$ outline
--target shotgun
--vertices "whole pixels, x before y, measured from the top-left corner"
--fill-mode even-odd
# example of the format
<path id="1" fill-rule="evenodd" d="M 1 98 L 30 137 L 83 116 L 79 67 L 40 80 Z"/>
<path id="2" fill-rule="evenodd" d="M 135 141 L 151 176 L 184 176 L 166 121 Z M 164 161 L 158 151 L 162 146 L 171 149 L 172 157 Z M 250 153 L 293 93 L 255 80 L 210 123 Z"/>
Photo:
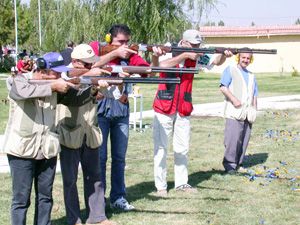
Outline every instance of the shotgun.
<path id="1" fill-rule="evenodd" d="M 180 78 L 153 78 L 155 77 L 148 78 L 124 77 L 126 78 L 116 77 L 95 76 L 81 76 L 79 77 L 75 77 L 68 79 L 65 81 L 70 82 L 74 84 L 87 85 L 98 85 L 98 81 L 101 80 L 105 81 L 109 84 L 112 85 L 116 85 L 124 83 L 131 83 L 152 84 L 180 84 Z M 27 81 L 31 84 L 36 84 L 40 85 L 47 84 L 54 82 L 56 80 L 50 79 L 41 80 L 35 79 L 30 79 Z"/>
<path id="2" fill-rule="evenodd" d="M 113 65 L 109 66 L 105 66 L 100 68 L 110 73 L 118 73 L 139 74 L 147 74 L 164 72 L 165 73 L 170 73 L 191 74 L 195 74 L 199 73 L 199 68 L 186 68 L 166 67 L 167 68 L 159 67 L 138 66 L 127 66 Z M 82 74 L 88 73 L 89 69 L 74 68 L 68 72 L 70 77 L 75 77 L 82 76 Z M 93 76 L 87 74 L 83 76 Z"/>
<path id="3" fill-rule="evenodd" d="M 189 52 L 197 53 L 212 54 L 216 53 L 223 54 L 225 50 L 229 50 L 230 51 L 234 54 L 243 53 L 264 54 L 277 54 L 277 49 L 253 49 L 245 47 L 243 48 L 238 48 L 220 47 L 198 48 L 190 48 L 170 46 L 158 45 L 136 44 L 132 44 L 127 47 L 135 51 L 146 51 L 153 52 L 153 47 L 155 46 L 161 48 L 163 51 L 168 52 L 178 53 Z M 99 48 L 99 55 L 104 55 L 116 49 L 121 46 L 113 45 L 100 45 Z"/>

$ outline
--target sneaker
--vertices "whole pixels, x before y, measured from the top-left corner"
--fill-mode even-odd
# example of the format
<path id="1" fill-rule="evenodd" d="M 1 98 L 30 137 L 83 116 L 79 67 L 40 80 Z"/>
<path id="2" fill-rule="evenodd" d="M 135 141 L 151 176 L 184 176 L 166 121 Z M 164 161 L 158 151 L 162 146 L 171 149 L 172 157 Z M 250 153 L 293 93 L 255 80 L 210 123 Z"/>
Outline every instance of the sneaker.
<path id="1" fill-rule="evenodd" d="M 133 205 L 129 204 L 127 200 L 123 197 L 118 198 L 113 204 L 112 202 L 111 206 L 112 208 L 119 209 L 125 211 L 130 211 L 135 209 L 135 207 Z"/>
<path id="2" fill-rule="evenodd" d="M 161 197 L 166 197 L 168 194 L 167 190 L 163 189 L 161 190 L 157 190 L 157 192 L 155 194 L 156 196 Z"/>
<path id="3" fill-rule="evenodd" d="M 229 170 L 225 170 L 225 174 L 232 175 L 236 175 L 237 174 L 237 170 L 231 169 Z"/>
<path id="4" fill-rule="evenodd" d="M 91 224 L 90 223 L 86 223 L 86 225 L 116 225 L 116 223 L 107 219 L 100 222 Z"/>
<path id="5" fill-rule="evenodd" d="M 196 188 L 194 188 L 190 185 L 189 184 L 186 184 L 178 186 L 175 190 L 177 191 L 181 191 L 189 193 L 196 193 L 198 192 Z"/>

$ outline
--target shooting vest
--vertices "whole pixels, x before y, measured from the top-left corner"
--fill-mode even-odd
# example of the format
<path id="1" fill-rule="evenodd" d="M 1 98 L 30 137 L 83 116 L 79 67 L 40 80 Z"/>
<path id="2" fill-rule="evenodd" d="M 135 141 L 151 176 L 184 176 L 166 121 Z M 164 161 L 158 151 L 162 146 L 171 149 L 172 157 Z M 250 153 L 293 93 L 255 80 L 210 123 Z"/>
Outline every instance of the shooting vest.
<path id="1" fill-rule="evenodd" d="M 58 135 L 55 131 L 55 119 L 57 99 L 57 94 L 52 92 L 52 96 L 39 98 L 30 98 L 23 100 L 19 100 L 17 101 L 10 98 L 9 97 L 10 103 L 9 117 L 5 133 L 3 148 L 7 154 L 9 154 L 23 158 L 34 158 L 39 159 L 46 158 L 48 159 L 57 156 L 60 150 Z"/>
<path id="2" fill-rule="evenodd" d="M 160 73 L 160 78 L 171 77 L 179 77 L 181 80 L 180 84 L 159 84 L 154 101 L 153 106 L 154 111 L 162 114 L 171 115 L 177 112 L 182 116 L 190 116 L 193 109 L 192 100 L 192 85 L 194 77 L 194 74 L 187 74 L 181 75 L 177 73 Z M 184 68 L 194 68 L 197 62 L 192 60 L 188 59 L 184 63 Z"/>
<path id="3" fill-rule="evenodd" d="M 87 146 L 93 149 L 97 149 L 102 143 L 102 132 L 98 126 L 97 115 L 97 102 L 93 101 L 89 101 L 89 102 L 79 107 L 73 107 L 62 105 L 63 104 L 58 105 L 57 115 L 58 121 L 58 133 L 60 134 L 59 138 L 60 144 L 67 147 L 71 149 L 77 149 L 81 147 L 85 138 Z"/>
<path id="4" fill-rule="evenodd" d="M 225 99 L 225 103 L 224 116 L 226 118 L 234 119 L 243 121 L 247 119 L 250 123 L 254 122 L 256 118 L 256 110 L 252 105 L 254 90 L 254 74 L 253 74 L 249 72 L 248 85 L 246 83 L 240 70 L 237 66 L 231 66 L 230 68 L 230 72 L 232 77 L 232 81 L 229 87 L 230 92 L 240 101 L 242 106 L 238 108 L 235 108 L 231 102 L 227 99 Z"/>

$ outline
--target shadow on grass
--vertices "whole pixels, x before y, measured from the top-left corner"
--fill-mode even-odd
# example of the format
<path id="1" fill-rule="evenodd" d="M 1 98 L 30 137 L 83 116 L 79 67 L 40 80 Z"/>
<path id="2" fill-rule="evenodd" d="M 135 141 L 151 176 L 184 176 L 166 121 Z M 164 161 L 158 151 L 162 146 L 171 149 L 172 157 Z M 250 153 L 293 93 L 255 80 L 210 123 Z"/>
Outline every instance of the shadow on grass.
<path id="1" fill-rule="evenodd" d="M 254 166 L 258 164 L 262 164 L 265 163 L 268 157 L 268 153 L 256 153 L 254 154 L 250 154 L 246 155 L 244 160 L 243 165 L 244 168 L 248 168 Z"/>

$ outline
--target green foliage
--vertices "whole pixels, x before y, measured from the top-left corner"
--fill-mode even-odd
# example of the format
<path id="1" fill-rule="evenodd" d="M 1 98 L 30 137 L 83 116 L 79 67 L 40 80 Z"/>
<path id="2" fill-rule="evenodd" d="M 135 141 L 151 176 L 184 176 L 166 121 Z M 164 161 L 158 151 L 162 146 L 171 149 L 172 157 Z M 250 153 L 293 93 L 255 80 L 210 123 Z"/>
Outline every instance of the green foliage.
<path id="1" fill-rule="evenodd" d="M 222 20 L 218 22 L 218 26 L 225 26 L 225 24 Z"/>
<path id="2" fill-rule="evenodd" d="M 61 1 L 53 0 L 40 0 L 41 6 L 41 19 L 42 47 L 39 46 L 39 31 L 38 0 L 31 0 L 29 6 L 19 4 L 20 0 L 18 0 L 18 24 L 19 42 L 20 48 L 25 48 L 34 51 L 58 51 L 63 49 L 67 41 L 71 40 L 76 43 L 87 42 L 94 40 L 98 40 L 103 41 L 105 35 L 111 26 L 116 23 L 123 23 L 128 25 L 132 31 L 132 41 L 142 43 L 163 43 L 167 41 L 177 41 L 180 39 L 182 32 L 192 26 L 182 9 L 187 2 L 190 10 L 198 11 L 201 16 L 203 11 L 212 7 L 216 4 L 217 0 L 181 0 L 177 1 L 169 0 L 108 0 L 104 1 L 92 0 L 65 0 Z M 2 43 L 14 43 L 14 14 L 13 5 L 11 0 L 3 0 L 0 17 L 0 23 L 6 25 L 0 27 L 1 34 L 5 35 L 0 37 Z"/>
<path id="3" fill-rule="evenodd" d="M 295 23 L 295 25 L 300 25 L 300 18 L 298 18 Z"/>
<path id="4" fill-rule="evenodd" d="M 15 59 L 12 57 L 8 55 L 4 56 L 2 61 L 0 61 L 0 72 L 9 72 L 11 71 L 11 67 L 15 66 Z"/>

